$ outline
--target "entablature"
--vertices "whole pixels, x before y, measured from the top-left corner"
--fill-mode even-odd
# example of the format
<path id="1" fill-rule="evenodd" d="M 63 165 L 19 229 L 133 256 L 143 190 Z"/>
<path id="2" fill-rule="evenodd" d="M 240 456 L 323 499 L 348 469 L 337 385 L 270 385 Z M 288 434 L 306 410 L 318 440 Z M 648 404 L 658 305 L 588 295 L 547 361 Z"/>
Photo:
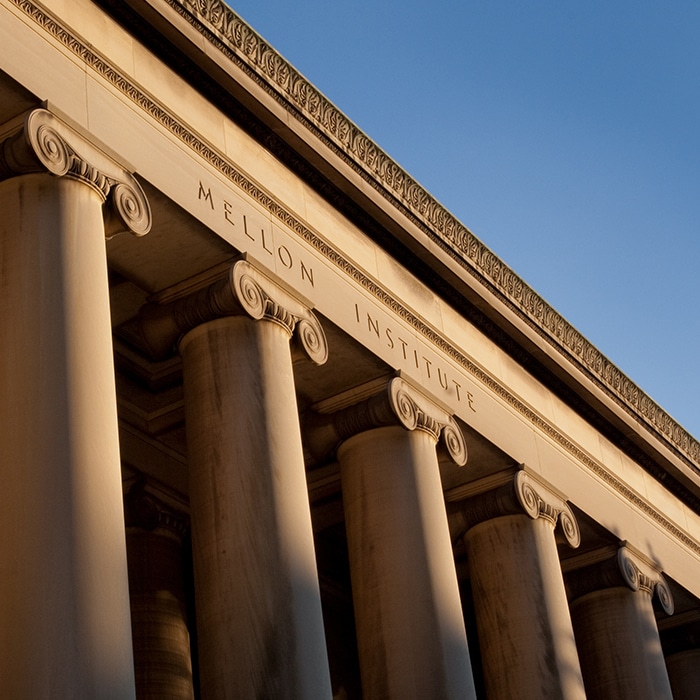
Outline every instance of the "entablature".
<path id="1" fill-rule="evenodd" d="M 582 474 L 587 484 L 603 485 L 610 501 L 617 500 L 658 529 L 699 550 L 687 532 L 696 530 L 700 482 L 692 439 L 669 427 L 662 414 L 639 391 L 602 361 L 598 353 L 425 193 L 409 188 L 402 170 L 386 161 L 377 173 L 368 168 L 352 144 L 343 149 L 317 113 L 304 113 L 276 83 L 278 74 L 265 74 L 254 51 L 242 64 L 235 45 L 222 42 L 225 32 L 213 33 L 214 15 L 200 16 L 194 5 L 176 0 L 130 1 L 131 8 L 143 10 L 142 21 L 156 30 L 168 26 L 167 36 L 154 33 L 152 43 L 165 42 L 191 65 L 217 64 L 212 73 L 222 91 L 253 110 L 268 134 L 284 121 L 274 142 L 257 135 L 275 157 L 264 162 L 272 178 L 302 192 L 300 205 L 287 191 L 275 191 L 249 174 L 256 152 L 250 133 L 210 105 L 211 111 L 245 148 L 224 153 L 218 141 L 179 116 L 163 94 L 151 94 L 130 72 L 95 52 L 93 37 L 79 37 L 31 0 L 6 0 L 3 4 L 33 26 L 31 41 L 42 41 L 42 51 L 89 72 L 86 120 L 104 142 L 119 125 L 116 147 L 135 167 L 154 209 L 154 229 L 137 251 L 127 239 L 119 237 L 109 244 L 109 264 L 147 297 L 247 251 L 262 257 L 273 270 L 313 303 L 323 325 L 332 324 L 329 370 L 302 386 L 307 406 L 349 387 L 333 384 L 332 371 L 353 372 L 353 368 L 333 359 L 334 350 L 363 362 L 356 384 L 401 370 L 449 406 L 458 418 L 514 460 L 541 464 L 549 480 L 558 468 L 563 479 Z M 325 177 L 365 219 L 357 225 L 319 184 Z M 37 94 L 68 100 L 38 74 L 33 87 Z M 667 490 L 690 507 L 690 512 L 665 502 L 656 508 L 657 497 Z M 279 144 L 305 163 L 305 175 L 291 168 Z M 372 226 L 384 231 L 383 249 L 376 248 Z M 658 483 L 648 483 L 639 465 L 651 470 Z M 609 459 L 597 443 L 605 440 L 614 456 Z M 129 312 L 120 315 L 125 329 L 134 318 Z M 609 437 L 596 435 L 601 425 L 609 428 Z M 571 405 L 595 427 L 586 427 Z M 631 392 L 637 403 L 619 397 Z M 260 39 L 246 33 L 254 47 Z M 637 463 L 626 464 L 625 452 Z M 230 20 L 229 9 L 217 5 Z"/>
<path id="2" fill-rule="evenodd" d="M 209 75 L 205 98 L 215 105 L 220 97 L 237 103 L 241 108 L 231 114 L 271 152 L 348 216 L 359 215 L 361 227 L 376 241 L 391 251 L 430 287 L 558 395 L 670 488 L 677 479 L 698 498 L 700 445 L 548 305 L 304 79 L 220 0 L 197 3 L 186 0 L 132 0 L 128 4 L 104 1 L 100 4 L 113 12 L 151 50 L 166 56 L 185 79 L 204 89 L 192 76 Z M 195 132 L 168 111 L 168 105 L 154 100 L 127 76 L 134 71 L 132 55 L 124 71 L 93 50 L 97 42 L 76 35 L 43 8 L 27 0 L 10 0 L 10 4 L 78 61 L 83 61 L 99 78 L 120 91 L 124 99 L 171 135 L 229 180 L 233 173 L 205 135 Z M 115 8 L 130 6 L 128 17 Z M 254 115 L 255 128 L 245 114 Z"/>
<path id="3" fill-rule="evenodd" d="M 183 76 L 204 86 L 208 98 L 234 112 L 246 129 L 303 179 L 307 180 L 350 218 L 356 220 L 378 242 L 402 257 L 404 263 L 552 389 L 600 428 L 607 422 L 607 430 L 617 441 L 626 440 L 629 451 L 641 460 L 645 451 L 690 486 L 700 475 L 700 444 L 640 389 L 401 168 L 221 0 L 131 0 L 127 4 L 103 0 L 99 3 L 138 33 L 148 30 L 149 42 L 172 62 Z"/>

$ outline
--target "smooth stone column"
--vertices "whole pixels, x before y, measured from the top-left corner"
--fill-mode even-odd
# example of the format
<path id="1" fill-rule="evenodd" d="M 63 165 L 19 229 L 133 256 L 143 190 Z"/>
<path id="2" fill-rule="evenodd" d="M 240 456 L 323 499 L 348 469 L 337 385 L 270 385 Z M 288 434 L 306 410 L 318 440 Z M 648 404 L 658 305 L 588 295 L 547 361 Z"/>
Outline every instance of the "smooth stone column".
<path id="1" fill-rule="evenodd" d="M 614 698 L 618 700 L 671 700 L 672 695 L 652 603 L 652 595 L 656 593 L 664 609 L 669 615 L 674 611 L 670 589 L 657 569 L 627 545 L 619 549 L 616 557 L 603 566 L 591 567 L 571 574 L 577 588 L 594 586 L 598 589 L 575 598 L 571 605 L 571 612 L 587 694 L 589 700 Z"/>
<path id="2" fill-rule="evenodd" d="M 564 500 L 526 471 L 518 471 L 505 485 L 465 501 L 462 510 L 469 526 L 464 539 L 469 564 L 486 691 L 489 700 L 536 700 L 562 698 L 585 698 L 584 690 L 555 538 L 555 527 L 558 521 L 567 540 L 574 547 L 579 545 L 579 531 L 573 514 Z"/>
<path id="3" fill-rule="evenodd" d="M 385 393 L 331 416 L 320 416 L 316 423 L 332 420 L 325 430 L 343 441 L 337 451 L 340 466 L 362 682 L 364 697 L 375 699 L 432 700 L 475 697 L 465 629 L 435 445 L 442 432 L 454 461 L 464 465 L 467 455 L 463 435 L 452 417 L 400 378 L 394 378 Z"/>
<path id="4" fill-rule="evenodd" d="M 137 484 L 130 490 L 125 499 L 127 531 L 127 546 L 136 687 L 138 700 L 192 700 L 194 696 L 189 630 L 187 622 L 182 544 L 188 528 L 186 518 L 167 506 L 141 484 Z"/>
<path id="5" fill-rule="evenodd" d="M 697 700 L 700 690 L 700 649 L 692 649 L 671 655 L 666 657 L 667 670 L 674 700 Z"/>
<path id="6" fill-rule="evenodd" d="M 147 202 L 134 178 L 47 110 L 33 110 L 0 147 L 0 184 L 0 484 L 0 675 L 3 698 L 134 698 L 134 686 L 124 524 L 103 209 L 105 198 L 114 212 L 116 196 L 126 203 L 121 224 L 137 233 L 146 233 L 150 219 Z"/>
<path id="7" fill-rule="evenodd" d="M 147 338 L 153 330 L 155 346 L 166 347 L 180 330 L 186 332 L 179 345 L 183 361 L 190 478 L 190 511 L 192 532 L 201 693 L 206 698 L 304 698 L 311 700 L 331 697 L 331 691 L 293 373 L 290 340 L 294 329 L 310 357 L 321 364 L 327 357 L 324 332 L 313 314 L 247 261 L 235 262 L 227 278 L 169 306 L 144 310 L 144 330 Z"/>

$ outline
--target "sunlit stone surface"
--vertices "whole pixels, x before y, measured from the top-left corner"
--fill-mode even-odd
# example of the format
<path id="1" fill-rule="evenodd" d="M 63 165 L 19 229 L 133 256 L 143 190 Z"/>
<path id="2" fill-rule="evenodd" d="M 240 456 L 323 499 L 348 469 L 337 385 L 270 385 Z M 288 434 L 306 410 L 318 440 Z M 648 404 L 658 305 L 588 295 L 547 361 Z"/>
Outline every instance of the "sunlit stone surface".
<path id="1" fill-rule="evenodd" d="M 368 698 L 693 698 L 700 628 L 700 445 L 219 0 L 44 0 L 0 0 L 0 679 L 3 698 Z"/>

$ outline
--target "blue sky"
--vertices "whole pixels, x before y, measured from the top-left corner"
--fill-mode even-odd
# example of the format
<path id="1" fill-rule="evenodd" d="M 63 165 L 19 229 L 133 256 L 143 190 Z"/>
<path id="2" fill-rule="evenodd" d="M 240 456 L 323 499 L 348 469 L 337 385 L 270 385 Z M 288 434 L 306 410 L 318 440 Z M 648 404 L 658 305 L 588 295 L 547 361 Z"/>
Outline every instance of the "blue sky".
<path id="1" fill-rule="evenodd" d="M 700 339 L 699 302 L 700 228 L 700 2 L 684 0 L 662 3 L 649 0 L 515 2 L 456 0 L 361 0 L 346 3 L 323 0 L 231 0 L 232 8 L 623 371 L 688 430 L 700 439 L 698 347 Z"/>

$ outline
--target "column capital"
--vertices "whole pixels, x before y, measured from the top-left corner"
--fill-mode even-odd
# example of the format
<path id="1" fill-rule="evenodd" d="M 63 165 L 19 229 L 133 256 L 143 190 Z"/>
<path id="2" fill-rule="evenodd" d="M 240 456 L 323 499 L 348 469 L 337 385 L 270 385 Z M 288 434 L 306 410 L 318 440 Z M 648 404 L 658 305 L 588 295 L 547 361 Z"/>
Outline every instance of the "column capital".
<path id="1" fill-rule="evenodd" d="M 456 491 L 448 494 L 448 501 L 460 500 L 454 506 L 462 516 L 465 531 L 486 520 L 509 515 L 524 514 L 534 520 L 540 518 L 547 520 L 555 529 L 559 525 L 558 532 L 574 549 L 580 545 L 580 532 L 576 518 L 563 495 L 529 470 L 525 465 L 520 465 L 516 472 L 508 471 L 472 484 L 468 484 L 461 498 Z"/>
<path id="2" fill-rule="evenodd" d="M 133 484 L 124 496 L 125 514 L 125 527 L 137 527 L 148 531 L 163 530 L 169 534 L 174 535 L 180 540 L 187 535 L 189 528 L 189 520 L 187 515 L 170 506 L 153 493 L 146 482 L 140 480 Z"/>
<path id="3" fill-rule="evenodd" d="M 295 334 L 308 357 L 317 365 L 325 364 L 328 354 L 327 341 L 320 322 L 307 305 L 301 302 L 270 276 L 252 263 L 250 259 L 242 257 L 229 266 L 224 275 L 207 281 L 206 286 L 199 286 L 171 298 L 165 303 L 151 302 L 142 307 L 139 317 L 141 335 L 148 351 L 154 358 L 161 359 L 168 355 L 181 337 L 198 325 L 226 316 L 246 315 L 255 320 L 265 320 L 281 325 L 291 336 Z"/>
<path id="4" fill-rule="evenodd" d="M 662 574 L 661 570 L 639 552 L 632 549 L 628 544 L 624 544 L 617 552 L 617 563 L 625 582 L 631 590 L 644 592 L 651 596 L 656 595 L 664 610 L 670 615 L 674 610 L 673 598 L 669 587 Z"/>
<path id="5" fill-rule="evenodd" d="M 409 430 L 420 430 L 428 433 L 436 442 L 441 438 L 452 460 L 460 467 L 467 463 L 467 447 L 462 431 L 451 414 L 401 377 L 397 376 L 388 381 L 383 391 L 357 403 L 328 414 L 315 413 L 307 416 L 305 421 L 312 453 L 318 458 L 322 458 L 337 448 L 340 443 L 359 433 L 376 428 L 397 425 Z"/>
<path id="6" fill-rule="evenodd" d="M 126 230 L 138 236 L 145 235 L 151 228 L 151 211 L 145 193 L 133 175 L 76 129 L 47 109 L 38 107 L 28 112 L 21 118 L 7 124 L 5 129 L 0 131 L 0 181 L 19 175 L 42 172 L 80 181 L 94 189 L 109 206 L 105 230 L 108 238 Z"/>
<path id="7" fill-rule="evenodd" d="M 571 566 L 566 579 L 570 597 L 574 600 L 594 591 L 609 588 L 625 586 L 635 592 L 639 591 L 652 597 L 655 595 L 665 612 L 670 615 L 674 612 L 673 597 L 670 588 L 658 566 L 643 554 L 626 542 L 622 542 L 615 551 L 595 562 L 576 569 Z"/>

